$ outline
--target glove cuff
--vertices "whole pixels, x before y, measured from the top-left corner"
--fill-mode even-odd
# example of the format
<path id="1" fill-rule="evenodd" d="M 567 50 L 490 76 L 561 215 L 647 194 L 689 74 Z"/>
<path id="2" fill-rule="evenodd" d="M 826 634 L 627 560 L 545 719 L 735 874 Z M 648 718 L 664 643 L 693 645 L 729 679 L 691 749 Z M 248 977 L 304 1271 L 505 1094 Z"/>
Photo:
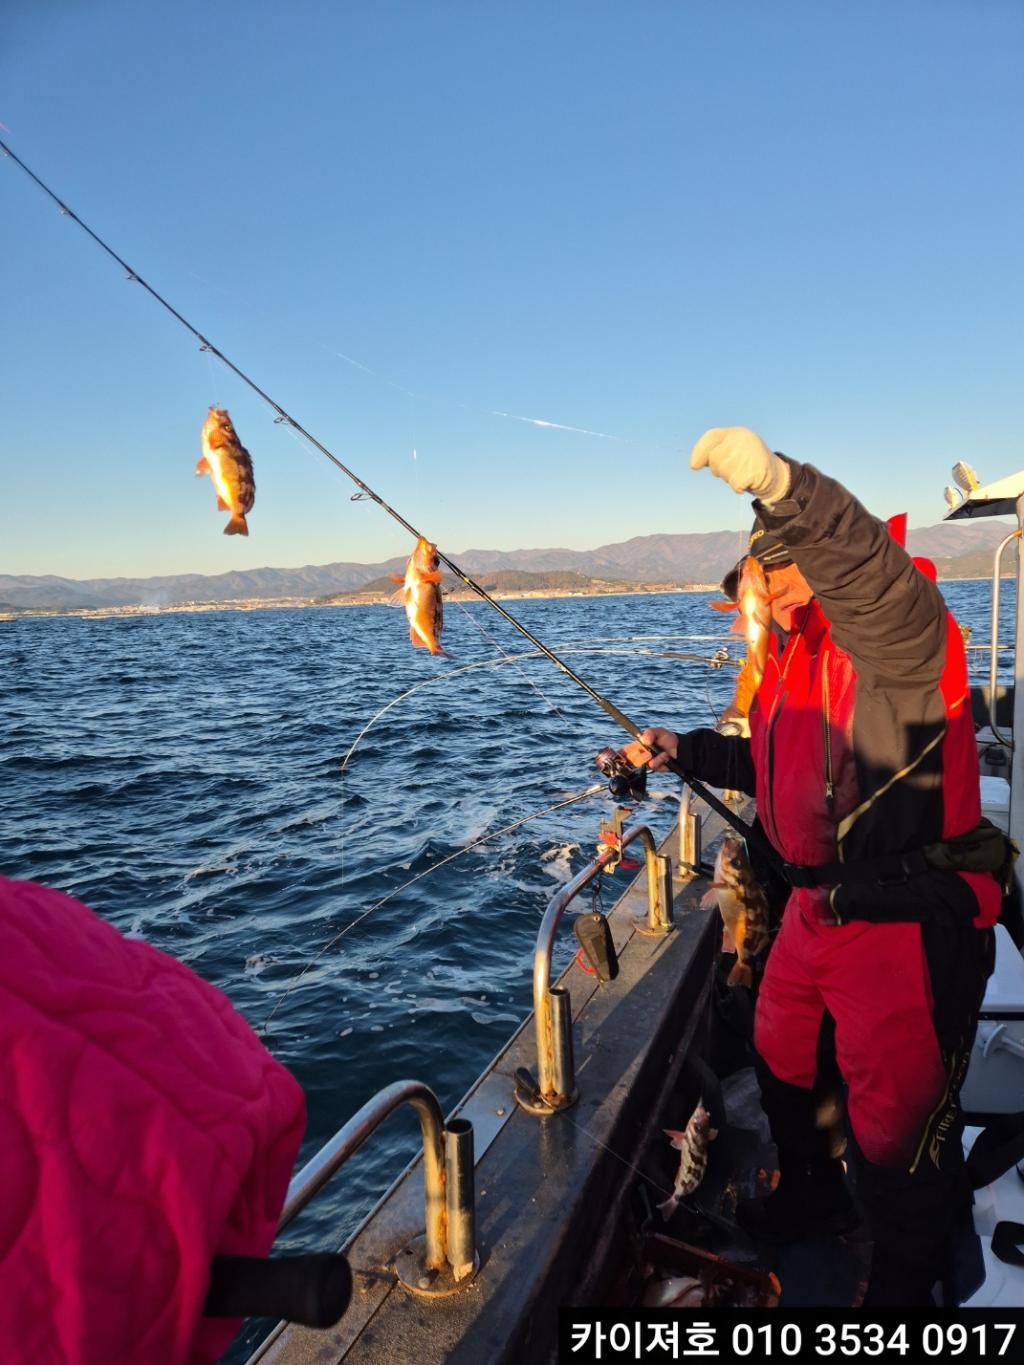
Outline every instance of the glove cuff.
<path id="1" fill-rule="evenodd" d="M 790 487 L 791 473 L 789 463 L 772 451 L 770 459 L 770 466 L 760 487 L 754 491 L 758 499 L 769 506 L 784 499 Z"/>

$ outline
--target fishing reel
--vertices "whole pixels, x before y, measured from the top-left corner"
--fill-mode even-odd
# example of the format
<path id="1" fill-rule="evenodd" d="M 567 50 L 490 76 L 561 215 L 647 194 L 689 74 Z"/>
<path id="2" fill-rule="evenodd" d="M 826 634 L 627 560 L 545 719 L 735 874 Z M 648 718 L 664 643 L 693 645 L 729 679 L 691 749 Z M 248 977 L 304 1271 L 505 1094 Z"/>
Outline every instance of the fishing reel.
<path id="1" fill-rule="evenodd" d="M 617 800 L 637 803 L 645 799 L 647 792 L 647 766 L 632 764 L 622 750 L 615 750 L 609 747 L 599 752 L 595 758 L 596 767 L 608 780 L 609 793 Z"/>

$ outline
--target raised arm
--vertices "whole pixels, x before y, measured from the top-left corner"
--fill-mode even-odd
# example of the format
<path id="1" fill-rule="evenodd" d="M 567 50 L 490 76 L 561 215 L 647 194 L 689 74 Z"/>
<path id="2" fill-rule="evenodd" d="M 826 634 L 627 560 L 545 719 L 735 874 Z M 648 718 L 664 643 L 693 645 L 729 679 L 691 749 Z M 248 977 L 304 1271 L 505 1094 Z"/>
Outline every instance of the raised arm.
<path id="1" fill-rule="evenodd" d="M 754 502 L 761 521 L 783 541 L 831 623 L 833 640 L 851 655 L 860 678 L 869 687 L 877 678 L 890 686 L 902 682 L 912 685 L 937 681 L 945 667 L 946 607 L 937 586 L 916 568 L 906 551 L 891 537 L 885 524 L 873 515 L 841 484 L 809 465 L 782 458 L 789 469 L 789 486 L 784 498 L 772 503 Z"/>
<path id="2" fill-rule="evenodd" d="M 891 538 L 885 525 L 867 511 L 844 486 L 813 468 L 771 451 L 756 433 L 741 427 L 711 429 L 693 446 L 691 468 L 707 468 L 737 491 L 754 494 L 760 519 L 785 545 L 830 619 L 834 641 L 852 656 L 862 683 L 870 688 L 877 679 L 889 686 L 914 686 L 938 680 L 945 664 L 946 608 L 938 588 L 916 568 L 904 549 Z"/>

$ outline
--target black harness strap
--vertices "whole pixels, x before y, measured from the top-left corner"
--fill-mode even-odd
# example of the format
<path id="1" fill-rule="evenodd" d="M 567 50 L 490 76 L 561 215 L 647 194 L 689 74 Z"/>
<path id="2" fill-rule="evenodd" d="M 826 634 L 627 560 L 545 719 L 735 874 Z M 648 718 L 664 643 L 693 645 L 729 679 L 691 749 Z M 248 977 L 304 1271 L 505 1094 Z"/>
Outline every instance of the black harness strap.
<path id="1" fill-rule="evenodd" d="M 784 874 L 794 887 L 806 888 L 874 884 L 883 886 L 903 884 L 911 877 L 933 870 L 926 857 L 926 850 L 920 849 L 892 855 L 849 863 L 834 862 L 812 866 L 787 863 L 783 863 Z"/>

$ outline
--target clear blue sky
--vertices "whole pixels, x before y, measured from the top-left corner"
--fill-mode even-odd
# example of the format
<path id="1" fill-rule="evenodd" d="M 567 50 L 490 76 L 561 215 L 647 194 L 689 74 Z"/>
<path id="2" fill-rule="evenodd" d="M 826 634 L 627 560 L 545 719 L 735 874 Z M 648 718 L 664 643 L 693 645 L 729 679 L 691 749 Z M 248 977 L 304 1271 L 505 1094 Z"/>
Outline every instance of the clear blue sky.
<path id="1" fill-rule="evenodd" d="M 1016 0 L 705 0 L 525 2 L 180 0 L 160 7 L 121 0 L 3 0 L 0 28 L 0 135 L 101 236 L 316 436 L 445 549 L 595 546 L 640 534 L 737 528 L 748 520 L 741 500 L 685 467 L 689 446 L 706 426 L 745 423 L 777 447 L 839 475 L 880 514 L 908 508 L 912 525 L 938 521 L 950 464 L 965 457 L 987 478 L 1024 466 L 1022 292 L 1024 7 Z M 14 164 L 0 158 L 0 572 L 114 576 L 381 559 L 408 551 L 408 537 L 273 417 L 45 199 Z M 249 540 L 223 537 L 210 481 L 192 478 L 208 404 L 226 405 L 254 459 L 258 491 Z M 499 412 L 620 436 L 618 441 L 519 422 Z"/>

